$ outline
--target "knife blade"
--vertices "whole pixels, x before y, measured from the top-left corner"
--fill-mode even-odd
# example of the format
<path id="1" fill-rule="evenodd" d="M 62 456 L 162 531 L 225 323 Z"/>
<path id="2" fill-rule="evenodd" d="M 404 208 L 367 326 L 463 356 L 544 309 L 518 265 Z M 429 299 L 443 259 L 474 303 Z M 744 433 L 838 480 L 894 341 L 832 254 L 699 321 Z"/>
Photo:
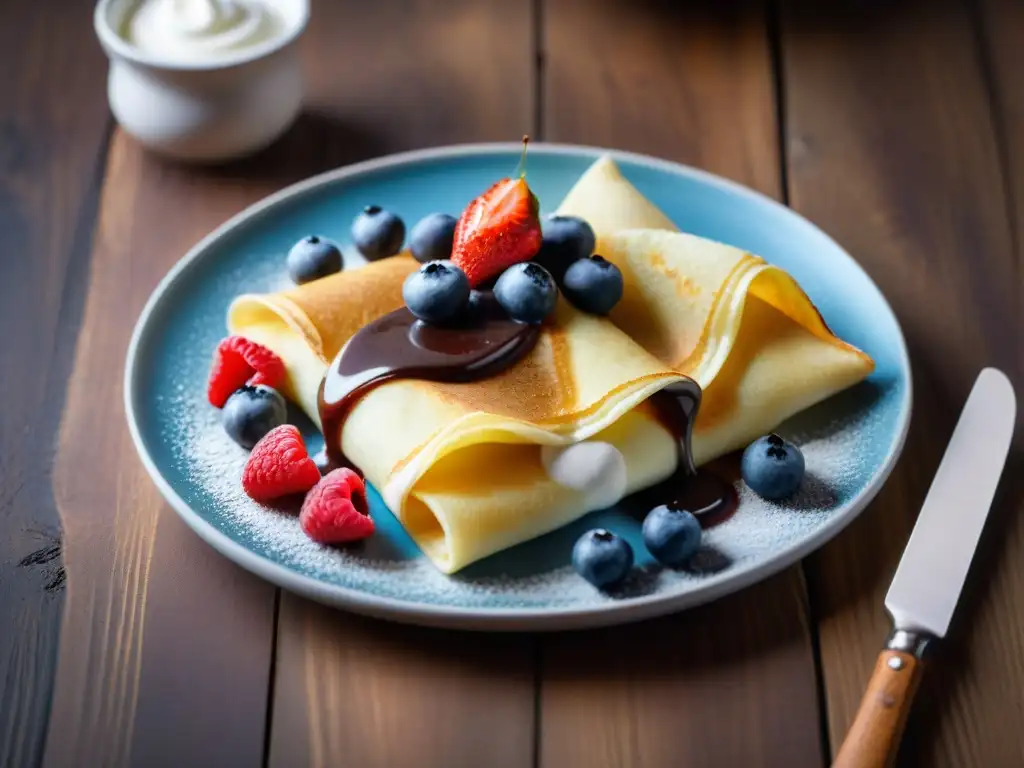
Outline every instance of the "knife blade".
<path id="1" fill-rule="evenodd" d="M 884 602 L 895 626 L 877 662 L 856 717 L 833 763 L 833 768 L 884 768 L 894 761 L 926 653 L 933 640 L 946 635 L 1009 452 L 1016 416 L 1016 400 L 1012 385 L 1004 373 L 991 367 L 981 371 L 964 407 L 926 498 Z"/>
<path id="2" fill-rule="evenodd" d="M 992 502 L 1007 456 L 1014 428 L 1016 405 L 1014 391 L 1006 375 L 992 367 L 981 372 L 969 396 L 926 498 L 885 600 L 896 629 L 926 633 L 937 638 L 945 636 Z"/>

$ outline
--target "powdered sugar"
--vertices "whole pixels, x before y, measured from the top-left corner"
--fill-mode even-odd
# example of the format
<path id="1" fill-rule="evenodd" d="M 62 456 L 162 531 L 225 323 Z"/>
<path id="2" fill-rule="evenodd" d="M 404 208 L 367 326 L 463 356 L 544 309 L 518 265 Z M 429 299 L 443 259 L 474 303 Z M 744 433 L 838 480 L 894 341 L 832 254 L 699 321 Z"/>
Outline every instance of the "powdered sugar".
<path id="1" fill-rule="evenodd" d="M 720 580 L 768 561 L 814 534 L 857 495 L 877 463 L 877 399 L 897 396 L 895 391 L 863 385 L 854 392 L 816 409 L 781 431 L 803 449 L 808 474 L 798 495 L 782 504 L 766 502 L 739 482 L 740 509 L 729 521 L 707 532 L 703 551 L 689 570 L 661 570 L 642 550 L 636 521 L 616 511 L 599 512 L 567 528 L 497 555 L 452 577 L 441 573 L 416 549 L 375 493 L 370 495 L 371 511 L 378 524 L 378 533 L 362 546 L 343 548 L 326 547 L 309 540 L 298 525 L 296 503 L 289 509 L 273 509 L 254 503 L 243 494 L 239 480 L 248 453 L 227 438 L 219 423 L 219 413 L 206 403 L 200 386 L 179 383 L 160 406 L 175 414 L 168 438 L 195 495 L 200 514 L 238 542 L 269 560 L 326 583 L 411 602 L 477 607 L 585 606 L 654 592 L 672 594 L 688 591 L 710 579 Z M 602 595 L 576 576 L 569 565 L 570 546 L 576 535 L 595 524 L 615 526 L 633 542 L 641 568 L 634 579 L 614 596 Z M 311 452 L 320 448 L 320 436 L 306 429 Z"/>

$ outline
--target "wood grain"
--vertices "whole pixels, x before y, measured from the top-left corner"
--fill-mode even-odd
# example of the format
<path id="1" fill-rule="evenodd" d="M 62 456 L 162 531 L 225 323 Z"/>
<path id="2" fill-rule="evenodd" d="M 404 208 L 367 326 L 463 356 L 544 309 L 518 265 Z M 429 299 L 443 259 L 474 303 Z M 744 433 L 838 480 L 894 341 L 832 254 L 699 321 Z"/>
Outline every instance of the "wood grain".
<path id="1" fill-rule="evenodd" d="M 804 616 L 804 589 L 797 570 L 790 571 L 716 603 L 675 616 L 616 629 L 542 637 L 542 693 L 540 707 L 540 764 L 544 766 L 809 766 L 821 764 L 814 668 Z"/>
<path id="2" fill-rule="evenodd" d="M 533 752 L 534 640 L 528 636 L 503 635 L 489 636 L 407 627 L 399 628 L 287 597 L 280 616 L 278 674 L 275 690 L 274 731 L 269 764 L 284 766 L 485 766 L 499 768 L 531 765 Z"/>
<path id="3" fill-rule="evenodd" d="M 914 377 L 915 414 L 902 460 L 878 499 L 847 531 L 808 562 L 813 612 L 819 622 L 821 655 L 833 746 L 839 745 L 854 714 L 888 626 L 882 599 L 961 407 L 981 366 L 1001 366 L 1022 392 L 1021 277 L 1009 227 L 999 151 L 972 18 L 958 2 L 873 4 L 868 14 L 861 3 L 816 4 L 785 1 L 781 20 L 790 203 L 836 237 L 875 278 L 899 316 L 910 348 Z M 1020 765 L 1024 760 L 1020 725 L 1024 708 L 1024 627 L 1018 607 L 1024 600 L 1024 519 L 1021 501 L 1021 436 L 1019 420 L 1015 445 L 952 628 L 925 681 L 908 724 L 899 764 L 910 766 Z"/>
<path id="4" fill-rule="evenodd" d="M 906 722 L 920 678 L 921 662 L 911 654 L 887 650 L 880 654 L 852 725 L 837 753 L 833 768 L 885 768 L 894 764 Z"/>
<path id="5" fill-rule="evenodd" d="M 233 181 L 229 175 L 200 174 L 148 157 L 133 141 L 118 131 L 111 146 L 81 330 L 60 437 L 54 477 L 55 493 L 64 528 L 68 587 L 46 760 L 46 765 L 153 765 L 215 764 L 254 765 L 260 763 L 272 647 L 274 590 L 216 555 L 167 508 L 139 462 L 119 411 L 124 356 L 130 332 L 146 298 L 164 272 L 207 230 L 271 188 L 270 182 Z M 96 407 L 97 392 L 110 400 L 109 407 Z"/>
<path id="6" fill-rule="evenodd" d="M 794 567 L 756 587 L 699 610 L 632 627 L 592 633 L 543 637 L 539 748 L 541 766 L 629 766 L 821 765 L 814 661 L 807 621 L 805 592 L 799 569 Z M 764 11 L 758 3 L 694 3 L 551 0 L 544 5 L 544 138 L 637 150 L 705 167 L 778 197 L 780 182 L 771 64 Z"/>
<path id="7" fill-rule="evenodd" d="M 102 93 L 106 70 L 104 57 L 88 34 L 93 4 L 87 0 L 60 2 L 0 4 L 0 135 L 0 328 L 0 392 L 4 398 L 0 413 L 0 766 L 36 765 L 41 758 L 56 660 L 64 581 L 60 524 L 50 485 L 52 455 L 84 292 L 81 277 L 86 273 L 109 121 Z"/>
<path id="8" fill-rule="evenodd" d="M 271 766 L 332 765 L 398 768 L 405 766 L 525 766 L 531 764 L 533 745 L 535 648 L 530 639 L 419 630 L 335 613 L 289 594 L 282 594 L 269 761 Z M 530 0 L 470 0 L 418 2 L 383 0 L 369 6 L 323 2 L 312 9 L 323 36 L 312 33 L 307 48 L 314 111 L 362 140 L 373 154 L 464 141 L 517 139 L 534 125 Z"/>

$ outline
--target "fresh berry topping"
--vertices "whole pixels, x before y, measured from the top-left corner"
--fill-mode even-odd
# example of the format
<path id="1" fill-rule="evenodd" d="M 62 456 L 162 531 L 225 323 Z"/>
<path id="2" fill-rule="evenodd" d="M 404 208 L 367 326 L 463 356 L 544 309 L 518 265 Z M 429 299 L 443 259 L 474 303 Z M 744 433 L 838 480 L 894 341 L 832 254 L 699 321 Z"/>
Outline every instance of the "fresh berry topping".
<path id="1" fill-rule="evenodd" d="M 419 319 L 430 324 L 441 324 L 454 320 L 463 312 L 469 298 L 470 286 L 466 275 L 450 261 L 433 261 L 424 265 L 417 271 L 407 277 L 403 285 L 403 298 L 408 308 Z"/>
<path id="2" fill-rule="evenodd" d="M 494 296 L 511 318 L 520 322 L 535 324 L 542 322 L 554 309 L 557 301 L 558 291 L 554 279 L 548 271 L 534 262 L 511 265 L 501 276 L 495 285 Z"/>
<path id="3" fill-rule="evenodd" d="M 571 264 L 566 271 L 562 283 L 562 289 L 567 299 L 576 307 L 586 312 L 601 315 L 607 314 L 621 298 L 623 293 L 623 277 L 617 266 L 598 255 L 594 255 L 588 258 L 579 259 Z"/>
<path id="4" fill-rule="evenodd" d="M 412 229 L 410 235 L 410 249 L 413 256 L 418 262 L 423 263 L 440 260 L 447 260 L 451 258 L 457 220 L 448 214 L 440 213 L 433 213 L 420 220 Z"/>
<path id="5" fill-rule="evenodd" d="M 304 493 L 320 481 L 320 472 L 308 453 L 299 431 L 295 426 L 284 424 L 270 431 L 255 445 L 243 470 L 242 481 L 243 490 L 251 499 L 262 503 L 293 494 Z"/>
<path id="6" fill-rule="evenodd" d="M 233 440 L 246 449 L 250 449 L 272 429 L 285 423 L 287 416 L 287 410 L 284 398 L 274 389 L 263 385 L 251 386 L 245 385 L 231 395 L 224 407 L 221 416 L 224 429 Z"/>
<path id="7" fill-rule="evenodd" d="M 308 536 L 315 541 L 327 544 L 339 544 L 363 539 L 373 534 L 375 526 L 369 514 L 364 483 L 357 473 L 347 468 L 339 468 L 326 474 L 307 495 L 302 505 L 299 518 L 301 527 Z"/>
<path id="8" fill-rule="evenodd" d="M 471 290 L 462 316 L 468 325 L 479 321 L 484 318 L 487 307 L 487 302 L 486 295 L 481 291 L 475 290 Z"/>
<path id="9" fill-rule="evenodd" d="M 790 496 L 797 491 L 803 479 L 805 467 L 804 457 L 799 448 L 775 434 L 770 434 L 755 441 L 745 449 L 741 462 L 742 477 L 748 486 L 756 493 L 765 499 L 778 500 Z"/>
<path id="10" fill-rule="evenodd" d="M 311 235 L 297 242 L 290 250 L 287 256 L 287 266 L 290 277 L 297 284 L 303 284 L 341 271 L 343 267 L 343 258 L 341 250 L 335 243 L 315 235 Z"/>
<path id="11" fill-rule="evenodd" d="M 633 566 L 634 558 L 632 547 L 622 537 L 604 529 L 594 529 L 582 535 L 577 541 L 573 549 L 572 558 L 573 566 L 582 577 L 599 589 L 611 587 L 624 580 Z"/>
<path id="12" fill-rule="evenodd" d="M 697 518 L 689 511 L 666 505 L 661 505 L 650 511 L 644 520 L 642 531 L 644 543 L 653 557 L 666 566 L 675 567 L 685 565 L 697 552 L 701 544 L 702 530 Z"/>
<path id="13" fill-rule="evenodd" d="M 357 248 L 367 260 L 374 261 L 395 255 L 401 250 L 405 237 L 405 226 L 402 219 L 376 205 L 369 205 L 354 219 L 351 229 L 351 236 Z"/>
<path id="14" fill-rule="evenodd" d="M 215 353 L 208 382 L 208 401 L 217 408 L 223 407 L 230 395 L 246 384 L 254 385 L 261 384 L 274 388 L 280 387 L 285 377 L 285 368 L 281 359 L 266 347 L 239 336 L 232 336 L 221 341 Z"/>
<path id="15" fill-rule="evenodd" d="M 540 248 L 542 237 L 538 216 L 539 203 L 523 178 L 501 180 L 469 204 L 460 218 L 456 228 L 451 260 L 464 271 L 474 287 L 499 274 L 511 265 L 530 260 Z"/>
<path id="16" fill-rule="evenodd" d="M 556 278 L 560 282 L 565 272 L 572 263 L 580 259 L 589 257 L 594 252 L 596 241 L 594 231 L 586 221 L 574 216 L 565 216 L 552 214 L 542 220 L 543 239 L 541 247 L 534 260 L 546 267 Z"/>

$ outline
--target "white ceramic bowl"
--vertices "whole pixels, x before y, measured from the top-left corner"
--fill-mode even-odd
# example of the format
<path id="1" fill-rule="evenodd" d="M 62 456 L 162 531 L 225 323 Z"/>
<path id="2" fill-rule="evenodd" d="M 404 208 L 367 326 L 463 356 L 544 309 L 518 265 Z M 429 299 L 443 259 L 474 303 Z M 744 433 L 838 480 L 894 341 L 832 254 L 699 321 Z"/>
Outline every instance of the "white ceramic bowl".
<path id="1" fill-rule="evenodd" d="M 292 124 L 301 107 L 304 87 L 297 43 L 308 22 L 308 0 L 276 0 L 273 7 L 284 17 L 284 33 L 267 42 L 211 60 L 180 61 L 152 55 L 130 44 L 120 33 L 137 0 L 99 0 L 94 15 L 95 31 L 110 61 L 108 97 L 113 114 L 123 129 L 153 151 L 179 159 L 203 162 L 227 160 L 255 152 L 272 142 Z"/>

